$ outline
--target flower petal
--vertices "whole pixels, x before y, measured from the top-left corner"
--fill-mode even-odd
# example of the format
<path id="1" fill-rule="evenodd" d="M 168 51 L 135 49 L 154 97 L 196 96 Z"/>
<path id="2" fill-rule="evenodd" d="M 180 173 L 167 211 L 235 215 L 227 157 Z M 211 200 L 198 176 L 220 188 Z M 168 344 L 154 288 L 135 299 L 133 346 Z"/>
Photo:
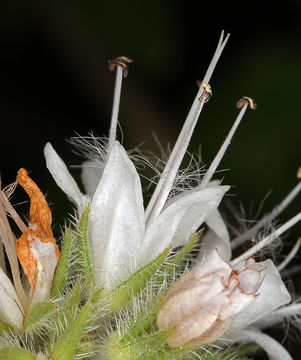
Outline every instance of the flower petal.
<path id="1" fill-rule="evenodd" d="M 205 235 L 202 240 L 202 246 L 200 254 L 197 260 L 198 263 L 203 257 L 204 253 L 212 250 L 213 249 L 217 248 L 220 255 L 225 261 L 229 261 L 231 257 L 230 237 L 223 219 L 219 211 L 215 208 L 209 215 L 205 221 L 209 228 L 209 229 Z"/>
<path id="2" fill-rule="evenodd" d="M 13 327 L 18 329 L 22 329 L 23 325 L 23 316 L 22 307 L 20 303 L 17 295 L 14 288 L 9 279 L 0 267 L 0 320 L 9 325 Z"/>
<path id="3" fill-rule="evenodd" d="M 91 252 L 94 268 L 96 281 L 106 287 L 110 287 L 126 278 L 130 273 L 136 269 L 137 257 L 137 251 L 144 233 L 144 213 L 142 191 L 139 176 L 134 166 L 123 147 L 116 141 L 110 154 L 104 169 L 103 174 L 92 200 L 91 206 L 90 227 L 90 238 Z"/>
<path id="4" fill-rule="evenodd" d="M 50 295 L 54 273 L 58 260 L 57 250 L 57 246 L 52 242 L 44 242 L 44 238 L 42 241 L 37 237 L 33 237 L 30 248 L 32 254 L 35 259 L 35 265 L 37 270 L 37 274 L 35 286 L 32 292 L 31 307 L 39 302 L 48 300 Z"/>
<path id="5" fill-rule="evenodd" d="M 60 254 L 59 250 L 54 238 L 45 236 L 41 233 L 33 229 L 29 229 L 21 235 L 21 237 L 17 240 L 16 245 L 17 255 L 23 269 L 29 281 L 32 291 L 31 306 L 41 301 L 48 300 L 52 285 L 54 273 Z"/>
<path id="6" fill-rule="evenodd" d="M 46 163 L 47 167 L 57 184 L 66 194 L 70 199 L 72 201 L 76 204 L 80 211 L 84 210 L 86 204 L 85 197 L 81 192 L 73 177 L 71 175 L 63 161 L 56 152 L 50 143 L 47 143 L 44 149 L 44 154 L 46 159 Z"/>
<path id="7" fill-rule="evenodd" d="M 285 286 L 277 269 L 270 259 L 259 263 L 254 264 L 249 267 L 256 267 L 260 272 L 260 269 L 266 269 L 266 273 L 263 281 L 257 292 L 258 295 L 251 304 L 242 310 L 235 318 L 230 326 L 230 330 L 238 330 L 248 326 L 257 320 L 261 319 L 275 309 L 289 302 L 291 298 Z"/>
<path id="8" fill-rule="evenodd" d="M 236 341 L 246 343 L 254 342 L 258 344 L 269 356 L 270 360 L 293 360 L 289 353 L 287 351 L 281 344 L 271 337 L 261 332 L 250 329 L 251 330 L 241 330 L 236 333 L 232 337 L 233 341 Z"/>
<path id="9" fill-rule="evenodd" d="M 96 161 L 94 161 L 88 160 L 90 161 L 85 161 L 82 165 L 82 169 L 81 178 L 85 189 L 87 194 L 92 198 L 96 190 L 102 175 L 104 167 L 103 163 L 101 164 Z"/>
<path id="10" fill-rule="evenodd" d="M 227 186 L 218 186 L 216 187 L 210 187 L 202 190 L 194 191 L 189 191 L 184 195 L 180 197 L 169 205 L 148 227 L 140 251 L 141 257 L 144 257 L 145 264 L 151 260 L 166 248 L 180 246 L 186 243 L 190 237 L 208 217 L 211 212 L 217 208 L 224 194 L 230 188 Z"/>

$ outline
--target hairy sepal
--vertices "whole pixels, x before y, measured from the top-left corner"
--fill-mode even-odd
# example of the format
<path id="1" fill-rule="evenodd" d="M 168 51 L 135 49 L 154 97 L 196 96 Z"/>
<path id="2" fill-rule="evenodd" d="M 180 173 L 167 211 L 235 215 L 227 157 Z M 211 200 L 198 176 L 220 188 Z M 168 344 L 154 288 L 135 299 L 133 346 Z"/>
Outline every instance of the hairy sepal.
<path id="1" fill-rule="evenodd" d="M 61 255 L 57 266 L 55 272 L 51 292 L 51 297 L 58 297 L 63 290 L 66 285 L 68 279 L 69 271 L 71 252 L 71 247 L 73 234 L 71 229 L 68 229 L 65 235 L 61 251 Z"/>
<path id="2" fill-rule="evenodd" d="M 101 289 L 95 292 L 88 303 L 82 307 L 78 314 L 72 323 L 68 327 L 64 333 L 58 341 L 54 346 L 52 352 L 51 350 L 50 357 L 54 360 L 72 360 L 80 346 L 81 339 L 84 332 L 86 326 L 89 325 L 90 318 L 95 310 L 100 294 L 102 290 Z"/>
<path id="3" fill-rule="evenodd" d="M 109 295 L 106 300 L 109 304 L 111 311 L 115 311 L 119 308 L 124 306 L 139 292 L 146 286 L 148 282 L 154 274 L 158 271 L 161 266 L 165 261 L 170 251 L 169 248 L 164 251 L 152 261 L 148 264 L 144 266 L 137 271 L 129 278 L 123 282 L 113 289 Z"/>
<path id="4" fill-rule="evenodd" d="M 89 224 L 90 206 L 89 204 L 82 214 L 79 223 L 76 235 L 76 246 L 77 252 L 76 256 L 77 258 L 78 272 L 78 276 L 83 279 L 84 279 L 86 283 L 86 288 L 89 295 L 94 287 L 94 274 L 92 262 L 91 257 L 89 242 Z"/>
<path id="5" fill-rule="evenodd" d="M 45 315 L 55 310 L 57 306 L 50 302 L 40 302 L 31 307 L 24 320 L 24 328 L 25 330 L 31 327 L 37 322 L 42 319 Z"/>
<path id="6" fill-rule="evenodd" d="M 26 350 L 22 348 L 19 348 L 7 347 L 5 348 L 0 349 L 0 360 L 35 360 L 36 358 L 37 357 Z"/>

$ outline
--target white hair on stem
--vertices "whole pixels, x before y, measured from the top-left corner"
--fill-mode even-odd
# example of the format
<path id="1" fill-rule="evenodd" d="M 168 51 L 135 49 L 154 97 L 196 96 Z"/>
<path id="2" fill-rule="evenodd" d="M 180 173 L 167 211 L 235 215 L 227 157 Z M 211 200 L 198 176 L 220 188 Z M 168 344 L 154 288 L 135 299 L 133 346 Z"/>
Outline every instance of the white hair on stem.
<path id="1" fill-rule="evenodd" d="M 281 203 L 274 208 L 271 212 L 265 216 L 258 222 L 248 230 L 242 234 L 238 236 L 231 241 L 231 248 L 234 249 L 242 244 L 256 234 L 256 232 L 260 229 L 279 215 L 294 199 L 299 193 L 301 190 L 301 180 L 290 192 L 281 202 Z"/>
<path id="2" fill-rule="evenodd" d="M 293 247 L 289 253 L 285 258 L 277 267 L 277 268 L 279 272 L 285 269 L 285 268 L 293 259 L 297 253 L 300 247 L 301 243 L 301 237 L 299 237 Z"/>
<path id="3" fill-rule="evenodd" d="M 241 261 L 242 261 L 251 257 L 265 247 L 269 245 L 277 238 L 282 234 L 301 220 L 301 212 L 299 212 L 299 213 L 289 220 L 284 224 L 277 229 L 268 236 L 252 247 L 245 252 L 241 255 L 230 262 L 232 266 L 237 264 Z"/>

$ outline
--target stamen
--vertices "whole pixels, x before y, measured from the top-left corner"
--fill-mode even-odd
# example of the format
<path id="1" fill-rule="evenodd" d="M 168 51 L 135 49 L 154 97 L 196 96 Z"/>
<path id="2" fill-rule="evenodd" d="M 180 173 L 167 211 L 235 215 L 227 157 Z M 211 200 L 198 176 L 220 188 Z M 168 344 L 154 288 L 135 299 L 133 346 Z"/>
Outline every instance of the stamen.
<path id="1" fill-rule="evenodd" d="M 279 272 L 283 270 L 293 259 L 297 253 L 300 247 L 301 243 L 301 237 L 299 237 L 295 244 L 289 253 L 286 257 L 277 267 L 277 268 Z"/>
<path id="2" fill-rule="evenodd" d="M 299 193 L 301 190 L 301 182 L 299 182 L 292 190 L 282 201 L 282 202 L 273 209 L 270 213 L 265 216 L 257 223 L 248 230 L 242 234 L 238 236 L 232 241 L 231 242 L 231 248 L 234 249 L 239 246 L 244 242 L 247 240 L 252 238 L 257 232 L 257 231 L 278 216 L 293 200 Z"/>
<path id="3" fill-rule="evenodd" d="M 113 59 L 109 61 L 109 68 L 111 72 L 117 67 L 114 92 L 112 112 L 111 122 L 110 126 L 109 135 L 108 148 L 107 153 L 109 154 L 112 148 L 114 142 L 116 138 L 117 127 L 118 121 L 119 107 L 120 103 L 121 91 L 123 77 L 127 77 L 128 73 L 128 69 L 127 65 L 133 61 L 127 57 L 121 56 L 123 57 L 118 57 Z"/>
<path id="4" fill-rule="evenodd" d="M 277 238 L 282 234 L 301 220 L 301 212 L 300 212 L 292 218 L 273 232 L 268 236 L 249 249 L 241 255 L 230 262 L 232 266 L 235 265 L 241 261 L 245 260 L 257 253 L 265 247 L 269 245 Z"/>
<path id="5" fill-rule="evenodd" d="M 195 98 L 176 143 L 165 167 L 155 190 L 147 207 L 145 215 L 148 224 L 159 215 L 166 201 L 171 190 L 179 168 L 186 152 L 196 124 L 204 104 L 204 97 L 200 102 L 199 99 L 205 91 L 204 87 L 201 87 L 198 92 Z M 224 31 L 222 31 L 215 53 L 202 82 L 204 84 L 208 84 L 218 60 L 227 42 L 230 35 L 228 34 L 224 40 Z"/>
<path id="6" fill-rule="evenodd" d="M 240 109 L 247 103 L 248 103 L 250 107 L 251 108 L 249 109 L 256 110 L 257 106 L 257 105 L 252 98 L 244 96 L 244 97 L 240 99 L 237 103 L 237 105 L 236 105 L 238 109 Z"/>
<path id="7" fill-rule="evenodd" d="M 282 321 L 286 318 L 292 317 L 301 314 L 301 304 L 299 303 L 297 304 L 293 304 L 283 307 L 278 310 L 276 310 L 271 313 L 269 313 L 268 317 L 266 317 L 262 320 L 257 321 L 256 324 L 259 328 L 263 328 L 270 327 L 277 324 Z"/>
<path id="8" fill-rule="evenodd" d="M 208 170 L 205 174 L 200 185 L 201 189 L 207 186 L 215 172 L 227 149 L 231 142 L 231 140 L 244 115 L 247 108 L 250 103 L 246 101 L 241 109 L 241 110 L 234 123 L 229 133 L 210 166 Z"/>
<path id="9" fill-rule="evenodd" d="M 204 90 L 202 94 L 199 99 L 199 101 L 202 101 L 204 97 L 204 101 L 205 103 L 208 102 L 212 95 L 212 93 L 211 86 L 208 84 L 204 84 L 200 83 L 199 87 L 203 86 Z"/>

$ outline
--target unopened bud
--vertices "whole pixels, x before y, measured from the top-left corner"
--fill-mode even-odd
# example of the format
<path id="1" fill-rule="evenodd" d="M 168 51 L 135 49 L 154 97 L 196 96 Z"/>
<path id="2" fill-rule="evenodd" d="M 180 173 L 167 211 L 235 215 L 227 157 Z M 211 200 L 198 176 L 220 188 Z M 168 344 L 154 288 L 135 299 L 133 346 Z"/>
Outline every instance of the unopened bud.
<path id="1" fill-rule="evenodd" d="M 217 339 L 227 330 L 236 314 L 237 314 L 257 296 L 256 292 L 260 286 L 264 278 L 265 271 L 259 271 L 254 264 L 254 258 L 240 263 L 234 269 L 220 257 L 216 249 L 211 252 L 203 263 L 193 270 L 178 280 L 171 288 L 164 300 L 163 305 L 158 312 L 157 323 L 159 329 L 166 329 L 171 328 L 174 330 L 172 334 L 168 339 L 169 346 L 176 347 L 187 345 L 199 345 L 211 342 Z"/>

